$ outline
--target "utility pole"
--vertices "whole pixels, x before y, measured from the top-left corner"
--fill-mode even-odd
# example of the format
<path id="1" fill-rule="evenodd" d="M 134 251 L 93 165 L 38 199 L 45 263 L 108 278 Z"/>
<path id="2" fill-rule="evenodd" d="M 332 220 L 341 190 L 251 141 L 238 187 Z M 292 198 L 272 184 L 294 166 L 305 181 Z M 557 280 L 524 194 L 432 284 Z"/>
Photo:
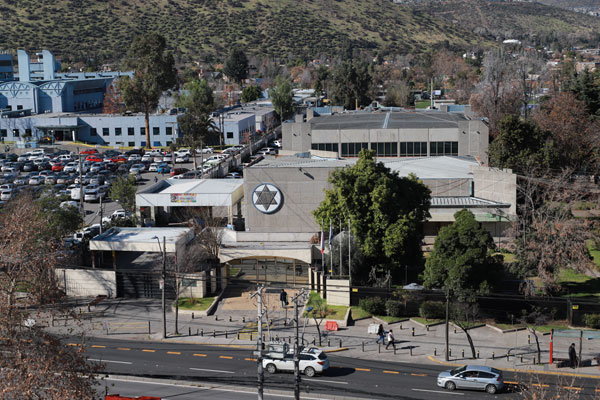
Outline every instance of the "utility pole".
<path id="1" fill-rule="evenodd" d="M 295 322 L 295 333 L 294 356 L 294 374 L 295 378 L 294 397 L 295 400 L 300 400 L 300 388 L 301 378 L 299 368 L 299 314 L 298 303 L 304 295 L 304 288 L 297 294 L 292 299 L 294 304 Z"/>
<path id="2" fill-rule="evenodd" d="M 264 376 L 262 361 L 263 352 L 262 331 L 262 319 L 263 315 L 262 302 L 262 296 L 264 288 L 264 285 L 259 285 L 256 292 L 250 296 L 251 299 L 256 296 L 258 297 L 257 320 L 258 325 L 257 350 L 257 363 L 258 385 L 258 400 L 263 400 Z"/>
<path id="3" fill-rule="evenodd" d="M 100 234 L 104 233 L 103 232 L 103 204 L 102 199 L 103 201 L 103 196 L 100 195 L 100 192 L 98 192 L 99 199 L 99 203 L 100 209 L 99 208 L 100 222 Z"/>
<path id="4" fill-rule="evenodd" d="M 349 285 L 352 286 L 351 264 L 351 235 L 350 220 L 348 217 L 348 260 L 349 266 L 348 264 L 349 280 Z"/>
<path id="5" fill-rule="evenodd" d="M 163 323 L 163 338 L 167 338 L 166 317 L 166 302 L 165 297 L 166 275 L 166 238 L 167 237 L 163 236 L 162 257 L 162 271 L 161 275 L 163 283 L 162 292 L 162 301 Z"/>
<path id="6" fill-rule="evenodd" d="M 446 305 L 445 326 L 445 360 L 449 362 L 449 289 L 446 289 Z"/>
<path id="7" fill-rule="evenodd" d="M 343 265 L 342 258 L 342 243 L 343 245 L 342 236 L 342 222 L 340 219 L 340 228 L 339 247 L 339 256 L 340 260 L 339 273 L 341 279 L 342 273 L 342 263 Z"/>

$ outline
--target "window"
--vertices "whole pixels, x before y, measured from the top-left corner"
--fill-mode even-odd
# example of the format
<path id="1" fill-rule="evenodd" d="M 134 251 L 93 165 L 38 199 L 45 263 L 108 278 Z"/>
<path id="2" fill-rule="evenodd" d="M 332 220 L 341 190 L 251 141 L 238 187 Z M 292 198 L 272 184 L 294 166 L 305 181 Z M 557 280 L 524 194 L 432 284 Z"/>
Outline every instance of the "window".
<path id="1" fill-rule="evenodd" d="M 19 129 L 13 129 L 13 137 L 19 137 L 20 134 Z"/>
<path id="2" fill-rule="evenodd" d="M 141 127 L 140 130 L 140 134 L 143 136 L 145 136 L 145 127 Z"/>
<path id="3" fill-rule="evenodd" d="M 131 147 L 135 147 L 135 142 L 128 142 L 128 146 Z"/>
<path id="4" fill-rule="evenodd" d="M 341 156 L 344 157 L 357 157 L 362 149 L 368 149 L 368 143 L 342 143 L 342 147 Z"/>
<path id="5" fill-rule="evenodd" d="M 400 157 L 418 157 L 427 156 L 427 142 L 400 142 Z"/>
<path id="6" fill-rule="evenodd" d="M 226 135 L 227 139 L 233 139 L 234 135 L 233 136 L 233 132 L 227 132 Z"/>
<path id="7" fill-rule="evenodd" d="M 313 143 L 312 145 L 312 149 L 314 150 L 323 151 L 334 152 L 338 152 L 338 144 L 336 143 Z"/>
<path id="8" fill-rule="evenodd" d="M 7 130 L 5 129 L 0 129 L 0 136 L 3 137 L 7 137 Z"/>
<path id="9" fill-rule="evenodd" d="M 127 128 L 128 135 L 130 136 L 134 136 L 135 132 L 135 129 L 132 127 L 128 127 L 130 128 Z"/>
<path id="10" fill-rule="evenodd" d="M 25 135 L 26 137 L 30 137 L 32 134 L 32 130 L 28 128 L 25 131 Z"/>
<path id="11" fill-rule="evenodd" d="M 376 156 L 381 157 L 397 157 L 398 153 L 397 142 L 383 142 L 381 143 L 371 143 L 371 149 L 376 152 Z"/>
<path id="12" fill-rule="evenodd" d="M 102 128 L 102 135 L 104 136 L 108 136 L 109 134 L 109 128 Z"/>
<path id="13" fill-rule="evenodd" d="M 97 129 L 95 128 L 90 128 L 90 136 L 97 136 Z"/>
<path id="14" fill-rule="evenodd" d="M 141 147 L 145 147 L 146 145 L 146 141 L 141 141 L 140 146 Z"/>
<path id="15" fill-rule="evenodd" d="M 115 136 L 121 136 L 122 132 L 122 128 L 118 127 L 120 128 L 115 128 Z"/>
<path id="16" fill-rule="evenodd" d="M 23 109 L 23 105 L 17 105 L 17 110 L 22 110 Z"/>
<path id="17" fill-rule="evenodd" d="M 172 132 L 173 128 L 171 127 L 166 127 L 166 135 L 172 135 Z"/>
<path id="18" fill-rule="evenodd" d="M 458 142 L 430 142 L 430 156 L 458 156 Z"/>
<path id="19" fill-rule="evenodd" d="M 159 135 L 160 133 L 160 128 L 158 127 L 154 127 L 152 128 L 153 130 L 153 135 Z"/>

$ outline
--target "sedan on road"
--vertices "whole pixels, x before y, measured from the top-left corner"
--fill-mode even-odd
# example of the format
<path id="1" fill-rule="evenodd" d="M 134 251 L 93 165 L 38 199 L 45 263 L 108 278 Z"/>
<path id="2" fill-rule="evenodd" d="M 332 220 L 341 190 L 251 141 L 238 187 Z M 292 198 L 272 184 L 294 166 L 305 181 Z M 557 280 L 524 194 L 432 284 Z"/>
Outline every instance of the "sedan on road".
<path id="1" fill-rule="evenodd" d="M 313 377 L 318 373 L 322 373 L 329 368 L 329 361 L 327 356 L 322 350 L 315 348 L 302 350 L 299 355 L 299 368 L 302 373 L 309 377 Z M 281 357 L 274 356 L 272 354 L 263 358 L 262 362 L 265 369 L 270 373 L 274 373 L 278 371 L 294 371 L 294 357 L 293 353 L 280 353 Z"/>
<path id="2" fill-rule="evenodd" d="M 437 381 L 437 386 L 445 388 L 449 390 L 460 389 L 483 390 L 490 394 L 494 394 L 504 388 L 503 376 L 500 370 L 487 366 L 467 365 L 462 367 L 451 370 L 441 372 L 438 376 Z"/>

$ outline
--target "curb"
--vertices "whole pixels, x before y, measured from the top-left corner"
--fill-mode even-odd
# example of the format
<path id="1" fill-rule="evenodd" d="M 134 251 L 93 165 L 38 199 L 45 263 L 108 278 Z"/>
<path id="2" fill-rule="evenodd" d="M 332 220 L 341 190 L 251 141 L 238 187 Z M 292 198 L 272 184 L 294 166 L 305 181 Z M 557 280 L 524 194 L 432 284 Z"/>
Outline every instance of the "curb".
<path id="1" fill-rule="evenodd" d="M 556 376 L 562 376 L 582 378 L 596 379 L 600 379 L 600 376 L 596 375 L 575 373 L 561 372 L 547 371 L 529 370 L 510 368 L 497 368 L 503 371 L 516 372 L 520 373 L 533 374 L 551 375 Z M 429 359 L 429 360 L 438 364 L 449 366 L 462 366 L 466 364 L 460 364 L 447 362 L 435 359 L 432 355 L 426 357 Z"/>
<path id="2" fill-rule="evenodd" d="M 332 353 L 345 351 L 349 350 L 349 348 L 343 347 L 342 348 L 329 350 L 323 350 L 324 353 Z"/>

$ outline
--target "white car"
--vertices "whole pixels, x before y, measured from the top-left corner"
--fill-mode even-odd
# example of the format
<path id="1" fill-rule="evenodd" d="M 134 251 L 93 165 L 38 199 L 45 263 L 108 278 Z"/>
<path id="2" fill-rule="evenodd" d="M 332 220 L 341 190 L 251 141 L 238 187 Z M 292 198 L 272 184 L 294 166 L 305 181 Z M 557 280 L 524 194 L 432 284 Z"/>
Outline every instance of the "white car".
<path id="1" fill-rule="evenodd" d="M 175 160 L 176 163 L 185 163 L 189 162 L 189 156 L 187 155 L 178 155 Z"/>
<path id="2" fill-rule="evenodd" d="M 154 156 L 153 161 L 153 162 L 157 163 L 161 163 L 163 161 L 163 157 L 161 156 Z"/>
<path id="3" fill-rule="evenodd" d="M 7 201 L 11 199 L 13 195 L 13 190 L 11 189 L 2 189 L 0 193 L 0 200 L 5 201 Z"/>
<path id="4" fill-rule="evenodd" d="M 178 157 L 189 156 L 187 157 L 191 156 L 191 152 L 190 149 L 181 149 L 176 152 L 175 151 L 175 156 Z"/>
<path id="5" fill-rule="evenodd" d="M 153 156 L 149 154 L 144 154 L 144 155 L 141 159 L 142 162 L 151 162 L 153 158 Z"/>
<path id="6" fill-rule="evenodd" d="M 157 149 L 152 149 L 149 151 L 145 152 L 145 155 L 148 155 L 154 157 L 154 156 L 158 156 L 162 155 L 161 151 Z"/>
<path id="7" fill-rule="evenodd" d="M 24 162 L 29 160 L 30 153 L 26 153 L 24 154 L 19 156 L 17 159 L 18 162 Z"/>
<path id="8" fill-rule="evenodd" d="M 60 203 L 60 207 L 64 209 L 65 209 L 70 207 L 79 208 L 79 202 L 71 200 L 72 201 L 64 201 Z"/>
<path id="9" fill-rule="evenodd" d="M 70 162 L 66 164 L 63 169 L 63 172 L 70 173 L 76 172 L 78 167 L 78 162 Z"/>
<path id="10" fill-rule="evenodd" d="M 94 189 L 86 189 L 84 192 L 84 201 L 88 202 L 98 201 L 106 196 L 106 192 L 101 188 L 96 188 Z"/>
<path id="11" fill-rule="evenodd" d="M 276 147 L 280 148 L 282 147 L 282 143 L 281 140 L 277 139 L 278 140 L 274 140 L 273 143 Z"/>
<path id="12" fill-rule="evenodd" d="M 140 161 L 142 157 L 138 154 L 132 154 L 128 157 L 128 161 Z"/>
<path id="13" fill-rule="evenodd" d="M 165 154 L 163 158 L 163 162 L 167 163 L 171 163 L 173 159 L 172 155 L 169 153 L 167 154 Z"/>
<path id="14" fill-rule="evenodd" d="M 45 178 L 40 176 L 34 176 L 30 178 L 28 182 L 28 185 L 35 186 L 39 185 L 43 182 Z"/>
<path id="15" fill-rule="evenodd" d="M 214 152 L 212 148 L 208 147 L 207 148 L 199 149 L 196 150 L 196 153 L 199 154 L 212 154 Z"/>
<path id="16" fill-rule="evenodd" d="M 157 172 L 157 171 L 159 164 L 160 163 L 154 163 L 150 164 L 150 165 L 148 169 L 149 172 Z"/>
<path id="17" fill-rule="evenodd" d="M 241 174 L 236 172 L 231 172 L 233 173 L 228 173 L 225 177 L 225 179 L 240 179 L 242 178 Z"/>
<path id="18" fill-rule="evenodd" d="M 327 356 L 322 350 L 315 348 L 309 348 L 301 351 L 299 355 L 299 366 L 300 372 L 304 373 L 307 377 L 312 377 L 325 371 L 329 368 L 329 361 Z M 269 353 L 262 359 L 263 367 L 268 372 L 272 374 L 278 371 L 285 371 L 294 372 L 294 353 Z"/>

